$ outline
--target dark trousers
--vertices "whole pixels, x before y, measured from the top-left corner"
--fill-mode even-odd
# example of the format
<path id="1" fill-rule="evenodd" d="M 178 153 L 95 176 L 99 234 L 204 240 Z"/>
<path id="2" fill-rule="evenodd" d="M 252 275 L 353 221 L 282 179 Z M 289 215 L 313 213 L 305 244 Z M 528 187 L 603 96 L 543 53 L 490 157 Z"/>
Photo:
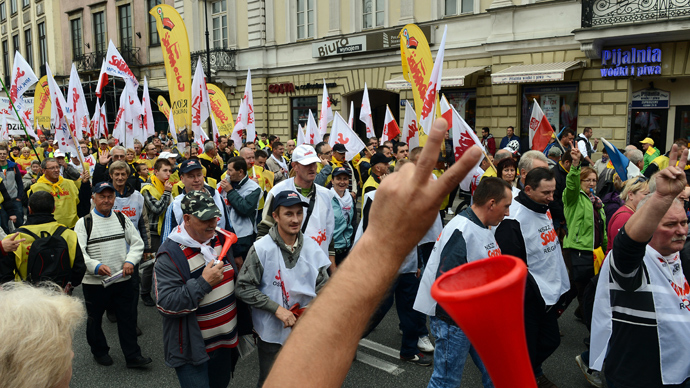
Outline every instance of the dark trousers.
<path id="1" fill-rule="evenodd" d="M 150 265 L 142 270 L 141 276 L 141 280 L 140 295 L 150 295 L 152 288 L 152 278 L 154 265 Z M 152 233 L 151 236 L 151 248 L 157 251 L 160 246 L 160 236 Z"/>
<path id="2" fill-rule="evenodd" d="M 453 204 L 456 197 L 459 189 L 459 185 L 456 185 L 454 189 L 450 192 L 449 197 L 448 208 L 451 209 L 452 209 Z"/>
<path id="3" fill-rule="evenodd" d="M 269 374 L 274 363 L 278 353 L 282 347 L 282 345 L 274 343 L 269 343 L 257 338 L 257 348 L 259 360 L 259 379 L 257 383 L 257 388 L 261 388 Z"/>
<path id="4" fill-rule="evenodd" d="M 557 309 L 552 306 L 547 309 L 541 297 L 536 295 L 529 295 L 535 291 L 526 290 L 525 305 L 525 314 L 524 316 L 526 337 L 530 359 L 535 377 L 537 377 L 543 374 L 541 367 L 543 362 L 557 349 L 560 344 L 560 334 L 558 324 L 558 318 Z"/>
<path id="5" fill-rule="evenodd" d="M 187 364 L 175 368 L 181 388 L 225 388 L 229 385 L 232 375 L 233 369 L 232 365 L 237 361 L 237 357 L 233 353 L 238 351 L 234 348 L 220 348 L 208 353 L 209 360 L 199 365 Z"/>
<path id="6" fill-rule="evenodd" d="M 378 325 L 389 311 L 393 304 L 394 298 L 399 319 L 400 319 L 400 328 L 403 332 L 400 354 L 403 357 L 411 357 L 420 352 L 417 348 L 418 337 L 428 335 L 428 330 L 426 326 L 426 315 L 414 310 L 413 307 L 420 281 L 413 272 L 400 275 L 379 307 L 370 320 L 369 325 L 363 337 L 368 336 Z"/>
<path id="7" fill-rule="evenodd" d="M 94 356 L 103 356 L 109 353 L 109 349 L 106 338 L 102 330 L 102 319 L 106 308 L 112 307 L 117 318 L 118 335 L 121 347 L 126 360 L 134 359 L 141 355 L 141 351 L 137 342 L 135 304 L 138 297 L 131 280 L 113 284 L 106 288 L 100 285 L 83 284 L 83 290 L 87 314 L 87 340 Z"/>

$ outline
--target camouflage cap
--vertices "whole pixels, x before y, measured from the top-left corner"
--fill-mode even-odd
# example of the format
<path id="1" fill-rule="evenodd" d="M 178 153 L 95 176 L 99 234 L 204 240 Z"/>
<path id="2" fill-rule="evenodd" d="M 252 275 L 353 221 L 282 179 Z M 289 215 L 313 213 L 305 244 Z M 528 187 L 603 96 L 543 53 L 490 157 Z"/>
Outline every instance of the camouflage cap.
<path id="1" fill-rule="evenodd" d="M 183 213 L 192 215 L 203 221 L 209 220 L 213 218 L 219 218 L 221 215 L 220 211 L 210 195 L 204 191 L 191 191 L 184 196 L 181 202 L 181 209 Z"/>

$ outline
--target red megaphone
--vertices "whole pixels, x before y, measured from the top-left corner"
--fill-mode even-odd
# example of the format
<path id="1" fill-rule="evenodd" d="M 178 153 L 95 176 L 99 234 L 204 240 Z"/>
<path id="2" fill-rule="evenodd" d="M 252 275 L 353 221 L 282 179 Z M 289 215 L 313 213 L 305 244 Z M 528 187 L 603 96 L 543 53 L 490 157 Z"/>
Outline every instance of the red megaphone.
<path id="1" fill-rule="evenodd" d="M 527 272 L 527 268 L 523 261 L 513 256 L 502 255 L 468 263 L 447 272 L 437 279 L 431 289 L 431 295 L 461 328 L 479 354 L 496 388 L 537 388 L 527 348 L 524 325 L 524 297 Z"/>

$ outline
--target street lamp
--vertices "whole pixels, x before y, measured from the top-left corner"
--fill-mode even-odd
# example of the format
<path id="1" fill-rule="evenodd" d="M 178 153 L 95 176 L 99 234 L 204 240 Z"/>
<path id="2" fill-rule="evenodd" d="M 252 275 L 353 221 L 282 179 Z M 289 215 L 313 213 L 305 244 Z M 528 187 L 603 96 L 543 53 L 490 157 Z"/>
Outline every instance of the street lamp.
<path id="1" fill-rule="evenodd" d="M 210 80 L 211 73 L 210 64 L 210 51 L 209 34 L 208 15 L 207 8 L 207 4 L 208 0 L 198 0 L 204 2 L 205 25 L 205 34 L 206 52 L 207 72 L 206 77 L 208 83 Z"/>

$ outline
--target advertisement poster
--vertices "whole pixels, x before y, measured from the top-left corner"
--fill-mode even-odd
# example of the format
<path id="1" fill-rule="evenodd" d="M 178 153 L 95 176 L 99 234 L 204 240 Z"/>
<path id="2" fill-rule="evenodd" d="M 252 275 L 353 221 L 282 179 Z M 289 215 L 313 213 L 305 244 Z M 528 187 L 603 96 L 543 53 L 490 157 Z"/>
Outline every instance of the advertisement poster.
<path id="1" fill-rule="evenodd" d="M 558 128 L 560 128 L 559 101 L 559 96 L 556 94 L 546 94 L 541 96 L 541 100 L 540 105 L 544 113 L 552 127 L 558 132 Z"/>

